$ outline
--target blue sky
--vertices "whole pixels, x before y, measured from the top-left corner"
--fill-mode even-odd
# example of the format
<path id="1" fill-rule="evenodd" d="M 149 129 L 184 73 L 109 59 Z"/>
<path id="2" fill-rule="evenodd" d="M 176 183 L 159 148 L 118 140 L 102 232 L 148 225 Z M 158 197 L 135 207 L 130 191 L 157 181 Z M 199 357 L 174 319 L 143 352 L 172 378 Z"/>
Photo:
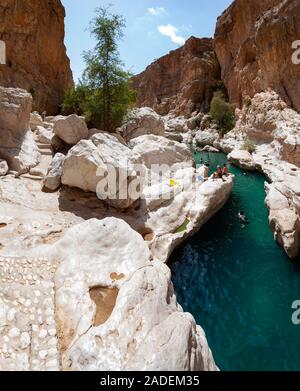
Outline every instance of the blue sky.
<path id="1" fill-rule="evenodd" d="M 156 59 L 181 45 L 184 41 L 192 35 L 199 37 L 209 37 L 213 36 L 217 17 L 231 4 L 232 0 L 104 0 L 61 0 L 66 9 L 66 37 L 65 41 L 75 80 L 79 78 L 84 68 L 84 63 L 82 59 L 82 52 L 93 48 L 94 42 L 88 30 L 89 22 L 93 17 L 95 8 L 102 5 L 113 4 L 111 11 L 125 16 L 127 25 L 124 37 L 119 46 L 121 57 L 127 69 L 134 73 L 139 73 L 148 65 Z"/>

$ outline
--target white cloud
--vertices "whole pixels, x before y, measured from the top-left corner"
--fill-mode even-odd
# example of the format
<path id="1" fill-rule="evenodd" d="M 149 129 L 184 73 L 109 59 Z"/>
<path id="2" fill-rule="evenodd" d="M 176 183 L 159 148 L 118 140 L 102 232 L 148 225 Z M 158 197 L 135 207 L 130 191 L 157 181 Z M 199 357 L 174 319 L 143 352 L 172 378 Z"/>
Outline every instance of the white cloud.
<path id="1" fill-rule="evenodd" d="M 150 14 L 156 16 L 161 14 L 165 12 L 165 9 L 162 7 L 150 7 L 152 8 L 148 8 L 147 11 Z"/>
<path id="2" fill-rule="evenodd" d="M 158 27 L 158 30 L 161 34 L 170 38 L 172 42 L 178 45 L 183 45 L 185 42 L 185 38 L 181 37 L 182 36 L 177 35 L 178 31 L 178 29 L 174 26 L 170 24 L 166 25 L 162 25 Z"/>

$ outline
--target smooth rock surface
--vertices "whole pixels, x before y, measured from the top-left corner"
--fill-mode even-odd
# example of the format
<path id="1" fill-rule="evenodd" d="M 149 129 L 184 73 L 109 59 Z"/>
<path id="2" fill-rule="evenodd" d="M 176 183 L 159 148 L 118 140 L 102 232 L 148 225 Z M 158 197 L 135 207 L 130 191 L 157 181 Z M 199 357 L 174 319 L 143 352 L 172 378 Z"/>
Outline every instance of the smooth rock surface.
<path id="1" fill-rule="evenodd" d="M 164 123 L 160 116 L 152 109 L 147 107 L 141 107 L 143 108 L 133 110 L 129 113 L 125 123 L 121 128 L 117 129 L 117 133 L 121 135 L 126 142 L 128 142 L 132 139 L 144 135 L 151 134 L 161 136 L 163 135 L 165 129 L 164 127 Z"/>
<path id="2" fill-rule="evenodd" d="M 61 116 L 57 116 L 54 121 L 54 125 L 53 130 L 55 135 L 57 136 L 66 143 L 70 145 L 74 145 L 83 139 L 88 139 L 88 129 L 85 120 L 81 117 L 77 116 L 75 113 L 66 117 Z"/>
<path id="3" fill-rule="evenodd" d="M 63 168 L 63 163 L 65 159 L 65 155 L 61 154 L 62 153 L 57 153 L 54 157 L 51 163 L 46 176 L 43 183 L 46 188 L 53 191 L 57 190 L 60 187 L 61 183 L 61 179 Z"/>
<path id="4" fill-rule="evenodd" d="M 68 370 L 150 370 L 216 370 L 216 368 L 203 331 L 194 321 L 191 315 L 183 313 L 173 292 L 169 269 L 161 263 L 149 263 L 150 255 L 147 245 L 140 236 L 121 220 L 108 218 L 101 221 L 91 220 L 71 230 L 54 248 L 54 254 L 60 255 L 64 260 L 57 272 L 56 281 L 57 310 L 59 330 L 64 331 L 61 335 L 61 347 L 63 345 L 62 366 Z M 119 288 L 116 302 L 107 321 L 99 325 L 94 324 L 98 312 L 108 304 L 109 297 L 104 297 L 102 302 L 94 302 L 88 292 L 93 287 Z M 107 235 L 113 235 L 114 239 L 107 242 Z M 73 256 L 65 250 L 73 247 Z M 113 244 L 118 241 L 118 248 Z"/>
<path id="5" fill-rule="evenodd" d="M 252 156 L 249 152 L 244 150 L 234 149 L 228 156 L 228 160 L 235 165 L 236 165 L 242 169 L 248 171 L 254 171 L 256 170 L 256 166 L 254 160 Z"/>

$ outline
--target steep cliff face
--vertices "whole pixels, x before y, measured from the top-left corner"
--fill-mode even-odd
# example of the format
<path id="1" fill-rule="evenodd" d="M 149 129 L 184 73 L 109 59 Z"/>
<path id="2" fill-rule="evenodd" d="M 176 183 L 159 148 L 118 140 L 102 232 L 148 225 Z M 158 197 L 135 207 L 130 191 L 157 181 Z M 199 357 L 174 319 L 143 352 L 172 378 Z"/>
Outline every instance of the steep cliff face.
<path id="1" fill-rule="evenodd" d="M 49 0 L 45 1 L 35 0 L 0 0 L 0 40 L 5 41 L 7 53 L 5 65 L 0 65 L 0 85 L 7 87 L 22 87 L 33 94 L 33 109 L 41 111 L 45 110 L 50 114 L 56 113 L 61 102 L 65 91 L 73 82 L 69 59 L 66 54 L 66 49 L 64 45 L 64 23 L 65 11 L 60 0 Z"/>
<path id="2" fill-rule="evenodd" d="M 180 48 L 170 52 L 170 53 L 154 62 L 143 72 L 133 78 L 133 85 L 138 93 L 138 106 L 148 106 L 154 108 L 158 113 L 163 115 L 171 112 L 177 115 L 189 113 L 197 109 L 206 110 L 209 106 L 213 91 L 213 88 L 220 76 L 219 66 L 214 53 L 213 46 L 213 40 L 208 38 L 200 39 L 192 37 Z"/>
<path id="3" fill-rule="evenodd" d="M 292 43 L 300 38 L 300 0 L 253 0 L 249 1 L 241 0 L 236 0 L 218 19 L 215 36 L 215 49 L 222 71 L 222 77 L 228 90 L 231 101 L 241 105 L 246 94 L 252 97 L 257 93 L 270 88 L 276 91 L 285 102 L 300 111 L 300 65 L 296 65 L 292 61 L 293 50 Z"/>

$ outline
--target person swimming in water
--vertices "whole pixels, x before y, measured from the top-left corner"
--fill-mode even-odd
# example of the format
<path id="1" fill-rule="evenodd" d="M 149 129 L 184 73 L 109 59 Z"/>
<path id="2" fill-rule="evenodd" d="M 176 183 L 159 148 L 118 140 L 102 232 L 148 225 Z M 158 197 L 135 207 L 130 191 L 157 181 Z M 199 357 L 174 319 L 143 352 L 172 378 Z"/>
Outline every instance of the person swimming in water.
<path id="1" fill-rule="evenodd" d="M 250 224 L 250 223 L 245 214 L 243 211 L 241 211 L 238 213 L 238 217 L 240 221 L 244 224 Z"/>

